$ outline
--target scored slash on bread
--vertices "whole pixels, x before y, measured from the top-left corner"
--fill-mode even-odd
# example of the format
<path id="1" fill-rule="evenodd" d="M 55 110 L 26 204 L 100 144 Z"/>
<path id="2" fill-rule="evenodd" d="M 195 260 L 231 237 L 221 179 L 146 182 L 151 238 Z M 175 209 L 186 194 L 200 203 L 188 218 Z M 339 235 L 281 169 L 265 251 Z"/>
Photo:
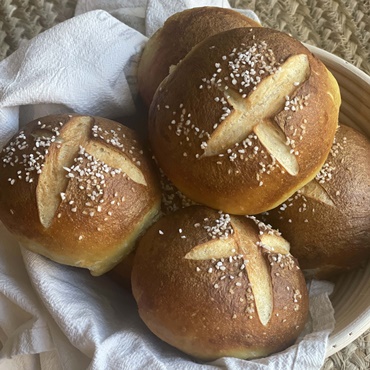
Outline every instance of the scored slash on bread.
<path id="1" fill-rule="evenodd" d="M 158 164 L 175 186 L 193 201 L 234 214 L 256 214 L 275 207 L 312 179 L 324 163 L 332 144 L 338 121 L 340 98 L 338 84 L 326 67 L 307 50 L 301 43 L 282 33 L 264 28 L 237 28 L 210 37 L 194 47 L 157 89 L 149 113 L 149 139 Z"/>
<path id="2" fill-rule="evenodd" d="M 370 144 L 366 137 L 354 129 L 348 126 L 340 125 L 328 157 L 325 163 L 314 179 L 276 208 L 267 212 L 260 217 L 280 230 L 285 238 L 291 243 L 291 252 L 299 261 L 302 268 L 307 276 L 311 278 L 329 279 L 338 274 L 360 266 L 370 257 L 370 249 L 369 244 L 370 234 Z"/>
<path id="3" fill-rule="evenodd" d="M 200 359 L 209 360 L 224 356 L 247 358 L 261 357 L 285 348 L 293 342 L 303 328 L 308 313 L 308 298 L 304 279 L 295 259 L 289 254 L 289 244 L 275 231 L 253 217 L 233 216 L 201 206 L 190 206 L 160 219 L 148 229 L 139 242 L 134 259 L 132 277 L 132 290 L 138 305 L 140 316 L 154 334 L 183 351 Z M 277 250 L 267 242 L 272 241 Z"/>
<path id="4" fill-rule="evenodd" d="M 112 173 L 113 169 L 119 170 L 114 173 L 124 173 L 133 181 L 146 186 L 146 181 L 141 171 L 134 162 L 125 155 L 119 154 L 111 148 L 108 142 L 100 137 L 98 141 L 92 141 L 90 137 L 90 133 L 96 126 L 92 127 L 93 118 L 87 116 L 79 118 L 75 125 L 71 124 L 60 128 L 58 136 L 57 145 L 50 145 L 49 152 L 43 165 L 43 168 L 38 180 L 38 184 L 36 192 L 37 204 L 39 212 L 40 220 L 44 227 L 50 227 L 51 223 L 62 200 L 61 195 L 68 187 L 68 183 L 74 177 L 73 170 L 71 173 L 71 168 L 76 169 L 74 165 L 77 154 L 81 155 L 77 161 L 82 162 L 85 152 L 96 159 L 96 163 L 101 162 L 105 163 L 107 171 Z M 52 133 L 51 128 L 47 126 L 41 131 L 35 132 L 31 135 L 45 139 Z M 93 138 L 96 139 L 97 134 L 93 133 Z M 66 176 L 66 170 L 70 175 Z"/>
<path id="5" fill-rule="evenodd" d="M 136 239 L 158 215 L 160 211 L 160 189 L 156 171 L 136 134 L 125 126 L 103 118 L 77 115 L 57 115 L 44 117 L 29 123 L 7 145 L 0 154 L 0 161 L 2 168 L 0 175 L 0 217 L 6 227 L 17 236 L 24 246 L 51 259 L 64 264 L 87 268 L 95 275 L 99 275 L 109 270 L 133 249 Z"/>
<path id="6" fill-rule="evenodd" d="M 315 179 L 310 182 L 301 189 L 299 190 L 299 194 L 303 197 L 308 198 L 315 199 L 320 202 L 332 207 L 336 207 L 333 201 L 325 190 L 319 182 Z"/>
<path id="7" fill-rule="evenodd" d="M 211 136 L 204 151 L 204 156 L 209 156 L 219 154 L 239 143 L 246 139 L 253 131 L 265 148 L 287 171 L 290 175 L 297 175 L 299 170 L 298 164 L 295 155 L 291 152 L 291 148 L 285 144 L 287 140 L 284 132 L 272 119 L 277 113 L 284 109 L 287 97 L 292 96 L 299 86 L 308 78 L 309 72 L 309 67 L 308 60 L 306 55 L 296 55 L 291 57 L 281 65 L 277 64 L 276 69 L 270 76 L 264 79 L 259 83 L 257 88 L 247 97 L 243 98 L 239 93 L 231 89 L 224 90 L 224 94 L 228 102 L 232 107 L 233 113 L 223 120 L 221 124 L 217 127 Z"/>
<path id="8" fill-rule="evenodd" d="M 253 292 L 256 309 L 260 320 L 263 325 L 267 325 L 271 318 L 272 312 L 273 293 L 270 278 L 270 272 L 259 250 L 260 246 L 269 248 L 266 242 L 266 238 L 262 241 L 261 235 L 255 235 L 248 224 L 241 224 L 236 218 L 232 220 L 233 226 L 230 233 L 226 238 L 216 238 L 196 246 L 187 253 L 184 258 L 194 260 L 231 259 L 240 256 L 248 256 L 244 269 L 248 276 Z M 289 254 L 289 244 L 281 236 L 276 233 L 270 233 L 268 241 L 277 247 L 278 251 L 271 250 L 272 253 Z"/>

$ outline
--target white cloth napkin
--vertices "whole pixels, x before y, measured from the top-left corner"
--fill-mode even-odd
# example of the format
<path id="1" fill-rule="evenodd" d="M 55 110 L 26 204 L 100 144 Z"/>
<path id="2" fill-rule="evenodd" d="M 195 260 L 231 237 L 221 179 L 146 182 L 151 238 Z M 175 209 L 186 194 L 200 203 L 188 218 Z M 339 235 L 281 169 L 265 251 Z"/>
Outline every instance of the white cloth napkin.
<path id="1" fill-rule="evenodd" d="M 19 247 L 0 222 L 0 344 L 0 369 L 37 369 L 56 370 L 93 369 L 100 370 L 115 369 L 244 369 L 319 369 L 324 361 L 328 337 L 334 326 L 333 310 L 328 296 L 333 288 L 331 284 L 314 282 L 309 285 L 311 318 L 301 341 L 282 353 L 263 359 L 252 361 L 224 358 L 208 364 L 198 364 L 177 350 L 157 339 L 140 320 L 133 297 L 106 277 L 92 277 L 87 271 L 60 265 Z M 0 149 L 23 123 L 50 113 L 76 112 L 113 118 L 130 114 L 135 110 L 136 84 L 135 76 L 137 63 L 148 36 L 152 35 L 171 14 L 187 8 L 207 5 L 231 7 L 226 0 L 178 0 L 137 0 L 91 1 L 83 0 L 78 2 L 75 17 L 39 35 L 23 45 L 7 59 L 0 63 Z M 249 11 L 242 11 L 257 21 L 255 14 Z"/>

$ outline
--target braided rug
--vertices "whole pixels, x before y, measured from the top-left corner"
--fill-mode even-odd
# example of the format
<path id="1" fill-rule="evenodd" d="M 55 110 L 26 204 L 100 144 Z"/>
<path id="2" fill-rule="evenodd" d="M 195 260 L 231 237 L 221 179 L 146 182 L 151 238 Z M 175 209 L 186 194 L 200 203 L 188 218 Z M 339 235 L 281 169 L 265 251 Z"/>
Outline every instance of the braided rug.
<path id="1" fill-rule="evenodd" d="M 370 75 L 370 0 L 231 0 L 230 2 L 233 7 L 252 9 L 259 16 L 263 25 L 289 33 L 299 40 L 326 50 L 346 60 Z M 41 32 L 73 16 L 76 0 L 0 0 L 0 61 L 13 52 L 19 47 L 21 41 L 32 38 Z M 342 369 L 353 370 L 363 370 L 370 369 L 370 331 L 368 331 L 359 338 L 340 351 L 327 359 L 322 370 Z"/>

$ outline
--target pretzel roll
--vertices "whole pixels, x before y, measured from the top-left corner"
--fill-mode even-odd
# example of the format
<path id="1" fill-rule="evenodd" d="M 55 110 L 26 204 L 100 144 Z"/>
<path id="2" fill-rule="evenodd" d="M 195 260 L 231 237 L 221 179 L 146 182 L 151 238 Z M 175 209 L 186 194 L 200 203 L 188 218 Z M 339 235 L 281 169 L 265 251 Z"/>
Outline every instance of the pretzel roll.
<path id="1" fill-rule="evenodd" d="M 234 214 L 256 214 L 275 207 L 312 179 L 323 165 L 332 145 L 338 120 L 340 94 L 337 82 L 323 64 L 317 59 L 299 42 L 284 33 L 264 28 L 239 28 L 212 36 L 196 46 L 163 82 L 157 91 L 149 112 L 149 135 L 154 154 L 160 167 L 177 188 L 193 201 Z"/>
<path id="2" fill-rule="evenodd" d="M 89 269 L 93 275 L 99 275 L 109 270 L 133 249 L 135 240 L 158 214 L 160 207 L 160 197 L 159 182 L 155 169 L 133 131 L 113 121 L 96 117 L 76 115 L 55 115 L 45 117 L 32 121 L 13 137 L 1 153 L 0 162 L 2 169 L 0 173 L 0 219 L 4 224 L 21 242 L 27 248 L 60 263 Z"/>
<path id="3" fill-rule="evenodd" d="M 351 127 L 340 125 L 336 135 L 335 140 L 327 160 L 315 179 L 297 192 L 283 204 L 267 213 L 263 217 L 281 231 L 285 238 L 290 241 L 292 253 L 299 261 L 302 268 L 309 277 L 322 278 L 328 279 L 339 273 L 359 266 L 370 257 L 370 143 L 366 137 Z"/>
<path id="4" fill-rule="evenodd" d="M 194 46 L 206 38 L 213 35 L 230 29 L 242 27 L 260 27 L 260 24 L 236 11 L 231 9 L 214 7 L 198 7 L 179 12 L 168 18 L 162 27 L 148 40 L 139 63 L 138 72 L 138 86 L 140 94 L 148 107 L 150 106 L 155 92 L 161 82 L 170 72 L 171 68 L 179 63 Z"/>
<path id="5" fill-rule="evenodd" d="M 252 217 L 232 216 L 201 206 L 190 206 L 162 218 L 150 227 L 139 241 L 133 265 L 132 278 L 132 291 L 137 302 L 140 316 L 151 331 L 161 339 L 195 358 L 208 361 L 224 356 L 243 358 L 262 357 L 284 349 L 293 343 L 305 325 L 308 311 L 308 299 L 305 281 L 296 261 L 289 253 L 289 244 L 275 231 Z"/>

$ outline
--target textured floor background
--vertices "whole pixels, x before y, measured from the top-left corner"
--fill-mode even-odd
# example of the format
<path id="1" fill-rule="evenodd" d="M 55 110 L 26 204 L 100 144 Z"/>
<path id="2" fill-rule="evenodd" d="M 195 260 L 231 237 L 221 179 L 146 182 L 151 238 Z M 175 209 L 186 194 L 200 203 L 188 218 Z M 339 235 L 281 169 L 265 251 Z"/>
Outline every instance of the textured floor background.
<path id="1" fill-rule="evenodd" d="M 231 4 L 236 7 L 250 8 L 256 12 L 264 25 L 287 32 L 300 40 L 322 48 L 339 56 L 370 74 L 370 0 L 234 0 L 230 0 Z M 46 29 L 72 16 L 76 0 L 0 0 L 0 60 L 16 50 L 21 39 L 29 39 Z"/>
<path id="2" fill-rule="evenodd" d="M 289 33 L 296 38 L 302 41 L 319 47 L 335 54 L 370 74 L 370 0 L 230 0 L 232 7 L 247 8 L 254 10 L 261 20 L 263 25 Z M 73 16 L 76 0 L 0 0 L 0 61 L 17 49 L 21 41 L 31 38 L 58 23 Z M 326 360 L 323 370 L 341 369 L 352 370 L 370 370 L 370 330 L 355 341 L 342 350 Z"/>
<path id="3" fill-rule="evenodd" d="M 231 1 L 235 7 L 248 7 L 257 13 L 264 25 L 290 33 L 294 37 L 300 40 L 319 47 L 335 54 L 350 62 L 370 74 L 370 0 L 236 0 Z"/>

